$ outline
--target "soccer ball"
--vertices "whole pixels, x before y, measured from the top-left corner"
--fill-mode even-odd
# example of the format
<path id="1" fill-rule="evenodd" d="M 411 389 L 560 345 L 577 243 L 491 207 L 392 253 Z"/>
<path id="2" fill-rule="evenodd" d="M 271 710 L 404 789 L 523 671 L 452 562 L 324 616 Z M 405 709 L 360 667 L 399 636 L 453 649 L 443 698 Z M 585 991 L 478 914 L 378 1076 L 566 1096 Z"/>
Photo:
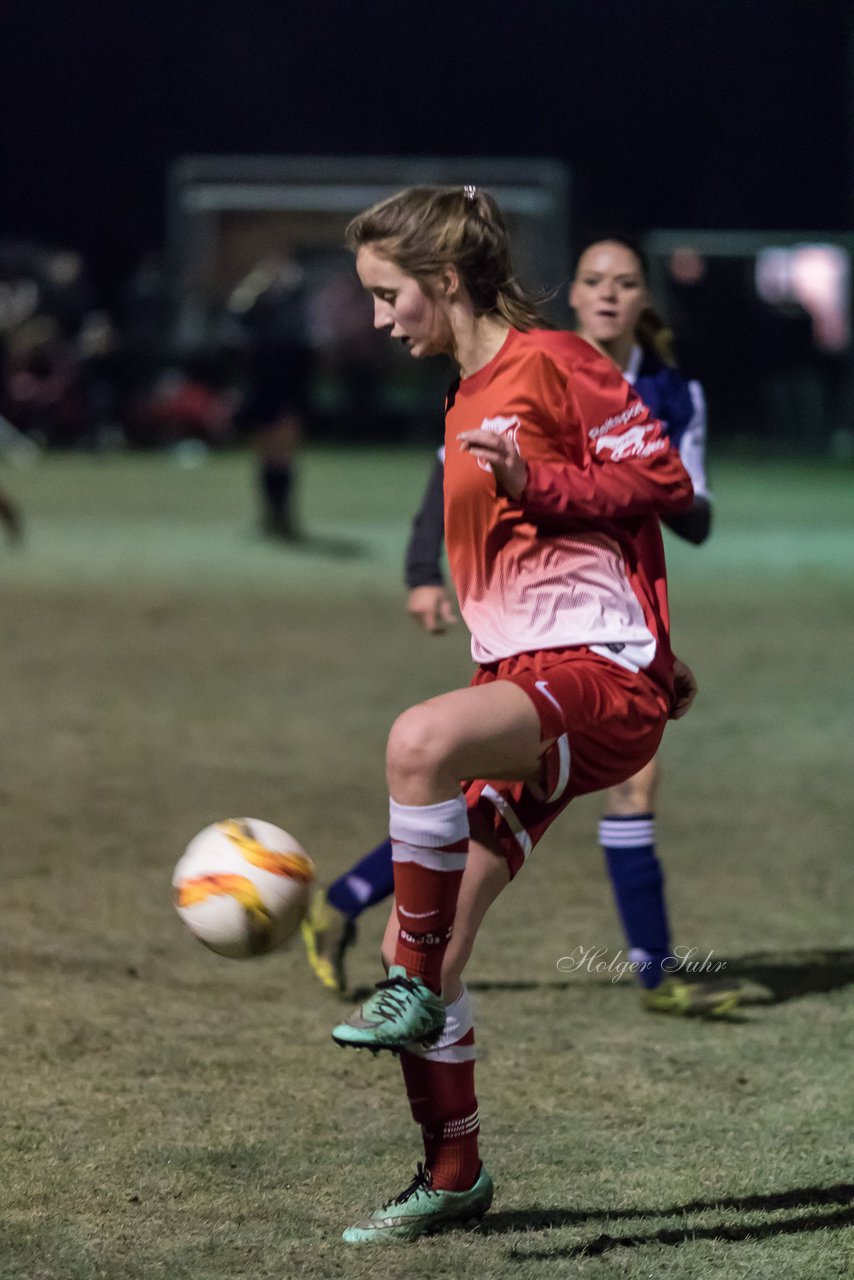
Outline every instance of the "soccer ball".
<path id="1" fill-rule="evenodd" d="M 296 932 L 307 909 L 315 868 L 302 847 L 291 835 L 272 824 L 252 818 L 229 819 L 206 827 L 192 839 L 176 866 L 172 880 L 176 910 L 191 933 L 214 952 L 234 959 L 262 954 L 285 945 Z"/>

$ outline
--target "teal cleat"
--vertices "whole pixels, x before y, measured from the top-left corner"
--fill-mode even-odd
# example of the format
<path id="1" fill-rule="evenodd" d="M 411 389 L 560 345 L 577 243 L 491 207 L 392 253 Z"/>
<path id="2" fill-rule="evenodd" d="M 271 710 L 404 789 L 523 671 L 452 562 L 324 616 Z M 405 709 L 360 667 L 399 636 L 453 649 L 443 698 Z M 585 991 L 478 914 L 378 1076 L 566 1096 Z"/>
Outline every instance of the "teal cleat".
<path id="1" fill-rule="evenodd" d="M 392 966 L 389 971 L 389 978 L 377 984 L 376 992 L 348 1019 L 333 1028 L 332 1037 L 338 1045 L 377 1051 L 382 1049 L 397 1051 L 414 1042 L 432 1045 L 440 1036 L 445 1024 L 445 1007 L 441 997 L 433 992 L 420 978 L 408 976 L 403 966 Z"/>
<path id="2" fill-rule="evenodd" d="M 477 1179 L 471 1189 L 461 1192 L 433 1189 L 430 1172 L 419 1163 L 414 1180 L 401 1194 L 343 1232 L 343 1240 L 349 1243 L 373 1243 L 400 1240 L 412 1240 L 451 1225 L 473 1226 L 482 1218 L 492 1203 L 494 1189 L 491 1177 L 482 1165 Z"/>

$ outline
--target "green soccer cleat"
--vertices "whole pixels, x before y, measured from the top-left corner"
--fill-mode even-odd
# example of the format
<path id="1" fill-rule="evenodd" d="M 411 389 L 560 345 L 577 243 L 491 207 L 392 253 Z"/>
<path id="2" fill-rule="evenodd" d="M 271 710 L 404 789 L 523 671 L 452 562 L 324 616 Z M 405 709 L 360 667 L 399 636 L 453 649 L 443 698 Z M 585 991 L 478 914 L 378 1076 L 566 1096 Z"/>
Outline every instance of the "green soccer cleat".
<path id="1" fill-rule="evenodd" d="M 328 902 L 325 889 L 320 887 L 312 897 L 307 913 L 301 924 L 301 931 L 310 967 L 323 986 L 328 990 L 342 996 L 346 991 L 345 958 L 347 952 L 356 940 L 356 928 L 354 922 Z"/>
<path id="2" fill-rule="evenodd" d="M 657 986 L 642 993 L 642 1006 L 646 1011 L 686 1017 L 703 1017 L 709 1019 L 727 1019 L 732 1017 L 740 1002 L 740 990 L 738 984 L 688 982 L 672 975 L 667 977 Z"/>
<path id="3" fill-rule="evenodd" d="M 381 1049 L 398 1051 L 414 1041 L 429 1045 L 438 1039 L 445 1025 L 445 1007 L 440 995 L 435 994 L 420 978 L 408 976 L 403 966 L 391 966 L 388 979 L 377 984 L 376 992 L 348 1019 L 333 1028 L 332 1037 L 338 1045 L 359 1048 L 366 1048 L 375 1052 Z"/>
<path id="4" fill-rule="evenodd" d="M 411 1240 L 451 1225 L 475 1225 L 488 1210 L 492 1202 L 494 1189 L 491 1177 L 482 1165 L 477 1179 L 470 1190 L 461 1192 L 433 1189 L 430 1172 L 419 1163 L 414 1180 L 402 1193 L 376 1210 L 368 1218 L 361 1220 L 343 1232 L 343 1240 L 349 1243 L 370 1243 L 401 1240 Z"/>

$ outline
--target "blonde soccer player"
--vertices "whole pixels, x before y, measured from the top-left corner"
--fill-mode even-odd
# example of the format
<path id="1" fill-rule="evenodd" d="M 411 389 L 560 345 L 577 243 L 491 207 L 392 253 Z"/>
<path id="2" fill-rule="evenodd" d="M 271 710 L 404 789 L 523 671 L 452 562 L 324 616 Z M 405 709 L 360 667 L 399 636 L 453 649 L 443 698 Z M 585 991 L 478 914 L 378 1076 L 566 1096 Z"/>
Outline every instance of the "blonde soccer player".
<path id="1" fill-rule="evenodd" d="M 475 188 L 409 188 L 356 218 L 347 232 L 361 282 L 374 299 L 375 323 L 417 358 L 446 354 L 460 372 L 446 402 L 445 533 L 450 568 L 477 667 L 471 684 L 408 709 L 391 728 L 387 758 L 396 901 L 383 946 L 390 971 L 373 996 L 332 1032 L 337 1044 L 399 1053 L 414 1119 L 421 1125 L 425 1158 L 410 1186 L 344 1233 L 349 1242 L 415 1237 L 438 1225 L 479 1217 L 492 1203 L 492 1182 L 479 1158 L 473 1020 L 468 993 L 459 978 L 443 982 L 443 964 L 459 902 L 472 928 L 572 797 L 618 785 L 653 759 L 667 722 L 691 698 L 690 677 L 675 681 L 659 518 L 689 509 L 694 497 L 691 479 L 659 425 L 610 360 L 577 335 L 544 330 L 534 299 L 515 279 L 506 225 L 494 199 Z"/>

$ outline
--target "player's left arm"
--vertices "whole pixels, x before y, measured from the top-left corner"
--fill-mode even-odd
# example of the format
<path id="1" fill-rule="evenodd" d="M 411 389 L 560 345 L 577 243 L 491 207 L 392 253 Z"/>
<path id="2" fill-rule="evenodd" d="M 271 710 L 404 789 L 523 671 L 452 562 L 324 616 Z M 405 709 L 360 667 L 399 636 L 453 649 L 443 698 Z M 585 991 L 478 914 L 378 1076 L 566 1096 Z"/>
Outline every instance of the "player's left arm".
<path id="1" fill-rule="evenodd" d="M 419 509 L 414 519 L 405 558 L 405 579 L 408 590 L 407 610 L 411 617 L 430 633 L 441 634 L 457 621 L 452 601 L 445 584 L 440 561 L 444 535 L 444 447 L 438 454 Z"/>
<path id="2" fill-rule="evenodd" d="M 561 446 L 560 433 L 576 438 L 575 461 L 523 460 L 511 438 L 483 431 L 463 432 L 460 438 L 462 448 L 489 462 L 502 489 L 535 517 L 565 518 L 571 522 L 583 517 L 615 519 L 653 514 L 661 516 L 683 512 L 693 501 L 692 483 L 677 451 L 671 445 L 658 422 L 611 363 L 603 358 L 577 366 L 555 414 L 556 443 Z"/>
<path id="3" fill-rule="evenodd" d="M 707 419 L 706 402 L 701 384 L 695 380 L 684 384 L 687 411 L 686 420 L 677 432 L 670 425 L 670 434 L 678 448 L 681 459 L 692 480 L 694 491 L 694 500 L 688 511 L 664 516 L 663 521 L 674 533 L 695 545 L 699 545 L 706 541 L 711 531 L 712 519 L 712 505 L 707 485 L 705 466 L 706 425 Z"/>
<path id="4" fill-rule="evenodd" d="M 406 550 L 404 574 L 406 586 L 411 590 L 422 586 L 444 587 L 444 577 L 441 566 L 441 556 L 444 537 L 444 458 L 437 454 L 420 506 L 413 520 L 409 539 Z"/>

